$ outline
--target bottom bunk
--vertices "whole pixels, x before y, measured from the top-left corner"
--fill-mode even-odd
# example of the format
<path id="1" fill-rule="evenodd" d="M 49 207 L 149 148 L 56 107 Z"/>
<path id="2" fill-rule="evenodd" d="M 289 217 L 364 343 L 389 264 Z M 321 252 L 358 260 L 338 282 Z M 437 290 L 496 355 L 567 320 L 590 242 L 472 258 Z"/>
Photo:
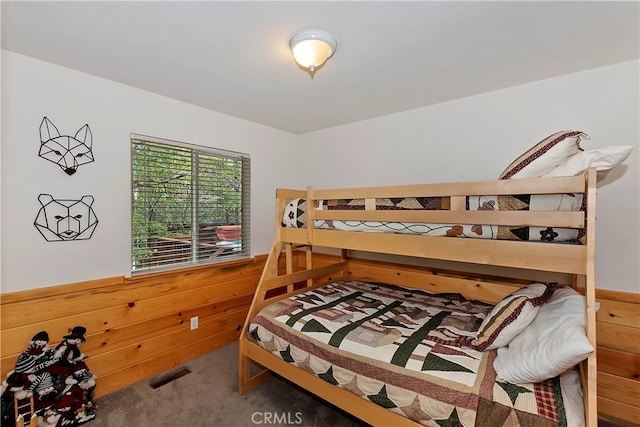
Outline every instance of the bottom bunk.
<path id="1" fill-rule="evenodd" d="M 249 337 L 260 346 L 283 360 L 355 395 L 421 424 L 492 425 L 578 426 L 585 424 L 578 371 L 572 369 L 541 382 L 513 384 L 501 378 L 493 367 L 498 351 L 482 351 L 474 348 L 474 339 L 479 327 L 491 312 L 493 305 L 468 299 L 457 293 L 431 294 L 423 290 L 357 281 L 342 281 L 319 287 L 269 305 L 253 318 L 249 326 Z"/>
<path id="2" fill-rule="evenodd" d="M 247 392 L 266 378 L 267 371 L 250 378 L 248 365 L 253 361 L 292 381 L 372 425 L 428 425 L 499 426 L 585 426 L 585 415 L 580 373 L 573 367 L 593 350 L 584 334 L 584 297 L 569 287 L 558 287 L 519 280 L 490 281 L 462 275 L 435 273 L 427 279 L 411 272 L 404 277 L 396 273 L 390 283 L 382 283 L 358 274 L 358 266 L 344 261 L 300 271 L 291 265 L 287 267 L 292 273 L 267 280 L 258 299 L 269 297 L 246 323 L 240 343 L 240 393 Z M 499 345 L 505 333 L 510 334 L 533 317 L 526 334 L 520 334 L 520 347 L 505 355 L 505 348 L 492 349 L 488 341 Z M 520 358 L 540 359 L 546 372 L 519 372 Z M 548 356 L 549 348 L 563 341 L 572 342 L 570 358 L 564 353 Z M 538 381 L 522 381 L 523 377 L 535 378 L 542 374 L 548 378 Z M 495 370 L 496 360 L 504 360 L 501 373 Z M 532 348 L 532 340 L 543 344 L 538 350 Z M 479 329 L 483 329 L 488 340 L 480 340 Z M 467 299 L 460 291 L 476 298 L 484 300 Z M 383 282 L 391 277 L 377 274 Z M 410 287 L 397 285 L 408 281 Z M 283 285 L 286 291 L 278 296 Z M 510 375 L 519 381 L 509 381 Z M 564 330 L 556 329 L 559 322 Z"/>

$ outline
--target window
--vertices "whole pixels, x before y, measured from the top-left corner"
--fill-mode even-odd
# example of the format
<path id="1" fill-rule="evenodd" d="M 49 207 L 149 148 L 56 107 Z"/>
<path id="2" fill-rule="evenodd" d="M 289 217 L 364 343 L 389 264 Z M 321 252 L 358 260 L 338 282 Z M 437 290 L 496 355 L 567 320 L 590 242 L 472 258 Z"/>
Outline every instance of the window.
<path id="1" fill-rule="evenodd" d="M 131 145 L 132 185 L 132 272 L 138 272 L 249 257 L 250 217 L 249 213 L 250 199 L 250 160 L 248 155 L 169 141 L 132 134 Z"/>

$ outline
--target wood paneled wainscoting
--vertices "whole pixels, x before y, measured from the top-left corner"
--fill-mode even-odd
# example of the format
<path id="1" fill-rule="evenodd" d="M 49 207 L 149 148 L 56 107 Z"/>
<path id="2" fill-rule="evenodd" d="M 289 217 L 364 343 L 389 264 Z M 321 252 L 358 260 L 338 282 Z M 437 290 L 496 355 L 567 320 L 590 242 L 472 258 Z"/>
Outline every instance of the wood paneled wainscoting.
<path id="1" fill-rule="evenodd" d="M 86 341 L 79 349 L 90 357 L 86 360 L 92 373 L 98 376 L 95 397 L 99 397 L 151 376 L 237 340 L 267 257 L 260 256 L 250 260 L 230 262 L 137 276 L 131 278 L 117 277 L 43 288 L 0 295 L 1 341 L 0 366 L 2 381 L 15 365 L 17 358 L 37 332 L 44 330 L 49 334 L 51 347 L 55 346 L 76 324 L 87 327 Z M 199 321 L 198 329 L 190 330 L 190 319 L 197 316 Z"/>
<path id="2" fill-rule="evenodd" d="M 601 418 L 615 422 L 622 422 L 626 425 L 640 426 L 640 294 L 635 294 L 604 290 L 596 290 L 596 298 L 600 305 L 600 309 L 597 314 L 597 334 L 598 390 L 598 411 Z"/>

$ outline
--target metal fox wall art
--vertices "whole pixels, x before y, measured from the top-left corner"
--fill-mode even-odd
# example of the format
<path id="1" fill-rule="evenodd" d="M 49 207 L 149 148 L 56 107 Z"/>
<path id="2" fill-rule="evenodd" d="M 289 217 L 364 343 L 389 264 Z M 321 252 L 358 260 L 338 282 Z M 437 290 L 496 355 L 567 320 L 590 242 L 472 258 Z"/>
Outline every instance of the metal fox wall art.
<path id="1" fill-rule="evenodd" d="M 55 125 L 45 116 L 40 126 L 40 135 L 41 143 L 38 156 L 56 164 L 68 175 L 73 175 L 77 170 L 80 165 L 86 164 L 94 161 L 92 146 L 92 133 L 87 123 L 78 130 L 74 136 L 66 135 L 61 135 Z"/>

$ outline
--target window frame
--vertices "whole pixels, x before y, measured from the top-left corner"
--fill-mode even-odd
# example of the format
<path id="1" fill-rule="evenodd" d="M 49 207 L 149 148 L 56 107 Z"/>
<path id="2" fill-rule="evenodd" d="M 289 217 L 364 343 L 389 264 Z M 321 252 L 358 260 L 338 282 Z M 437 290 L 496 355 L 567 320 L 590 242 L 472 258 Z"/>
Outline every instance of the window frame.
<path id="1" fill-rule="evenodd" d="M 251 259 L 250 230 L 250 196 L 251 168 L 250 155 L 245 153 L 182 142 L 134 133 L 130 133 L 130 140 L 130 219 L 131 223 L 130 248 L 131 276 L 137 275 L 231 261 Z M 137 267 L 135 258 L 136 246 L 135 201 L 137 194 L 134 177 L 135 171 L 134 153 L 136 144 L 162 145 L 167 147 L 176 149 L 176 153 L 182 150 L 189 150 L 191 161 L 191 167 L 189 171 L 191 180 L 190 195 L 191 223 L 189 229 L 189 244 L 191 252 L 187 261 L 180 261 Z M 215 254 L 207 258 L 199 259 L 200 245 L 201 244 L 199 210 L 200 171 L 197 160 L 201 156 L 216 157 L 236 160 L 240 162 L 240 188 L 238 192 L 240 197 L 240 211 L 239 216 L 241 231 L 239 245 L 239 250 L 224 251 L 219 255 Z M 148 243 L 140 248 L 151 250 Z M 216 227 L 232 224 L 221 224 Z"/>

